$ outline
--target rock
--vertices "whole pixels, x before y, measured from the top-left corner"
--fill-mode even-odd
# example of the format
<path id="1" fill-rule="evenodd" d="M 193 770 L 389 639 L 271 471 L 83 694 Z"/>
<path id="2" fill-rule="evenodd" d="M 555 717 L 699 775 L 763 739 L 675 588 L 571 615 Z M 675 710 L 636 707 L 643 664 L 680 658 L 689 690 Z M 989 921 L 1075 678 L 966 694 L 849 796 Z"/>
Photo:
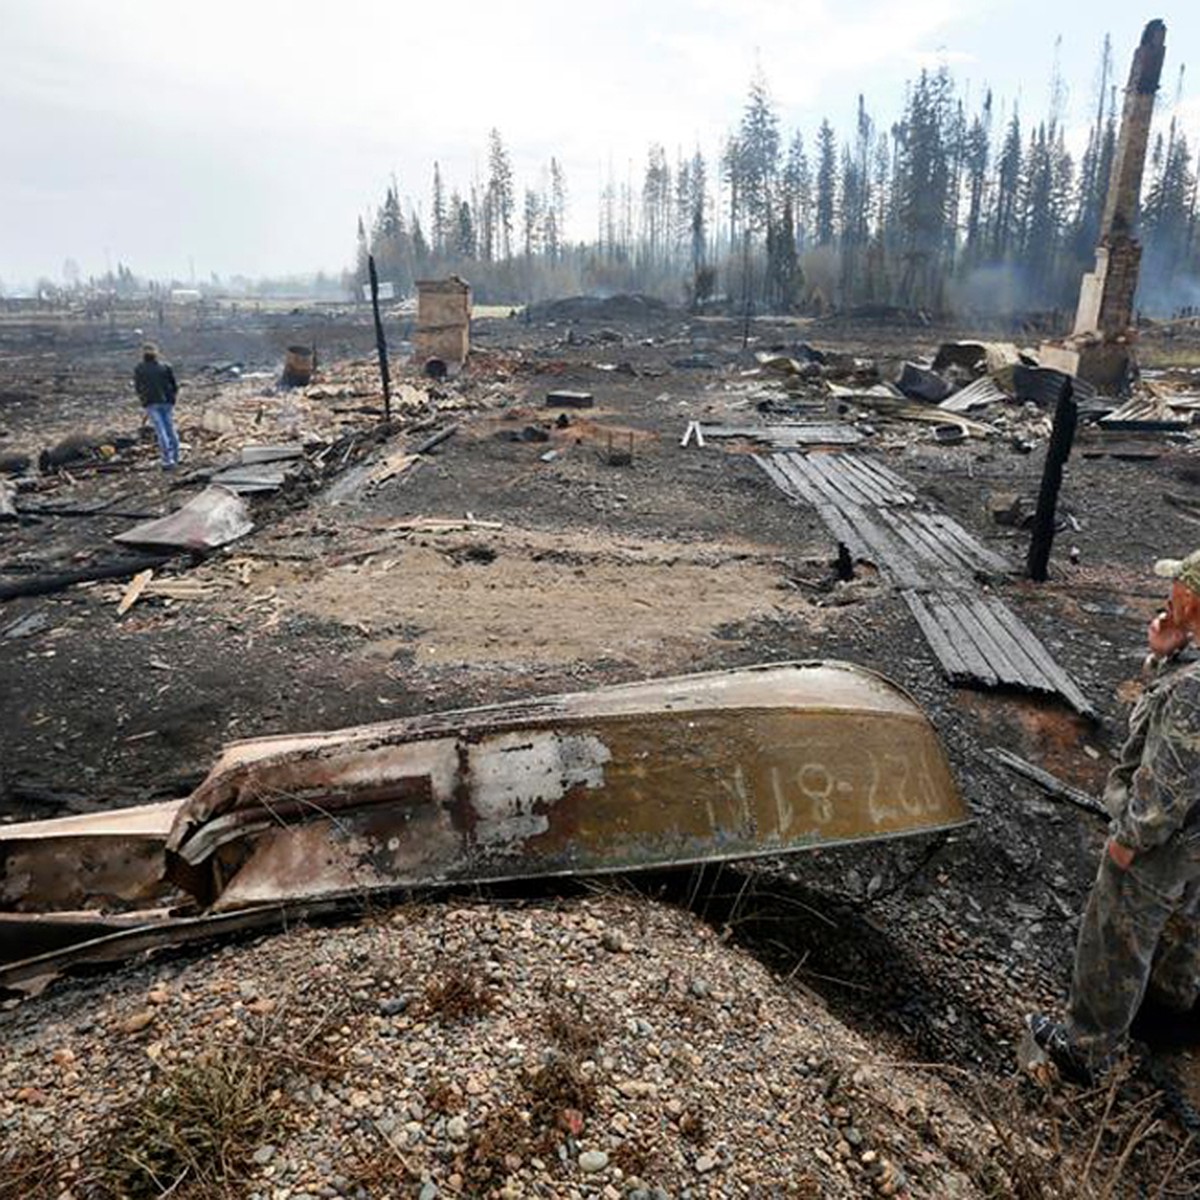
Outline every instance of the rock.
<path id="1" fill-rule="evenodd" d="M 695 1168 L 698 1173 L 704 1174 L 709 1172 L 717 1166 L 717 1161 L 712 1155 L 702 1155 L 695 1161 Z"/>
<path id="2" fill-rule="evenodd" d="M 154 1022 L 156 1015 L 153 1010 L 147 1009 L 134 1014 L 121 1023 L 119 1027 L 122 1034 L 133 1035 L 143 1031 Z"/>
<path id="3" fill-rule="evenodd" d="M 251 1156 L 252 1162 L 258 1166 L 265 1166 L 271 1161 L 275 1154 L 276 1149 L 273 1144 L 268 1143 L 255 1150 Z"/>
<path id="4" fill-rule="evenodd" d="M 712 990 L 711 985 L 704 980 L 699 978 L 692 980 L 689 989 L 692 996 L 699 998 L 706 998 L 711 995 Z"/>
<path id="5" fill-rule="evenodd" d="M 581 1170 L 586 1173 L 597 1173 L 608 1167 L 609 1157 L 606 1152 L 595 1150 L 588 1150 L 580 1153 L 578 1161 Z"/>
<path id="6" fill-rule="evenodd" d="M 601 941 L 604 948 L 609 951 L 617 953 L 627 952 L 632 948 L 631 944 L 624 934 L 614 929 L 605 929 Z"/>
<path id="7" fill-rule="evenodd" d="M 987 505 L 992 520 L 995 524 L 1006 527 L 1020 527 L 1029 515 L 1024 498 L 1014 491 L 996 491 L 989 495 Z"/>
<path id="8" fill-rule="evenodd" d="M 617 1089 L 620 1094 L 628 1098 L 652 1097 L 657 1095 L 658 1089 L 656 1084 L 648 1081 L 630 1080 L 625 1080 L 617 1083 Z"/>
<path id="9" fill-rule="evenodd" d="M 468 1127 L 466 1119 L 461 1116 L 453 1116 L 446 1123 L 446 1134 L 449 1139 L 453 1141 L 466 1141 L 468 1134 Z"/>
<path id="10" fill-rule="evenodd" d="M 408 997 L 400 996 L 380 1000 L 378 1004 L 378 1012 L 385 1017 L 393 1017 L 403 1014 L 409 1006 L 410 1002 Z"/>
<path id="11" fill-rule="evenodd" d="M 580 1110 L 573 1108 L 565 1108 L 557 1115 L 557 1125 L 563 1130 L 577 1137 L 583 1130 L 585 1123 L 585 1118 Z"/>
<path id="12" fill-rule="evenodd" d="M 422 1186 L 418 1195 L 418 1200 L 435 1200 L 438 1195 L 438 1189 L 432 1180 L 427 1180 Z"/>

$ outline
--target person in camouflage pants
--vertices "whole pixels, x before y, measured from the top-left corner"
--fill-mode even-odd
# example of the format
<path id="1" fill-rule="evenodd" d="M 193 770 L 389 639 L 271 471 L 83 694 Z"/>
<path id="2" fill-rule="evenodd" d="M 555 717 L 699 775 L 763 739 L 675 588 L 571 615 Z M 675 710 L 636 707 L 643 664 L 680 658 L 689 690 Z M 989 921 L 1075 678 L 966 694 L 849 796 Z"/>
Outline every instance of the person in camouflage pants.
<path id="1" fill-rule="evenodd" d="M 1188 1013 L 1200 994 L 1200 662 L 1166 667 L 1145 692 L 1131 713 L 1128 737 L 1106 787 L 1105 803 L 1114 821 L 1080 928 L 1066 1022 L 1035 1014 L 1029 1020 L 1032 1036 L 1068 1076 L 1086 1083 L 1105 1071 L 1123 1046 L 1135 1016 L 1147 997 L 1169 1012 Z M 1175 580 L 1166 610 L 1152 621 L 1148 636 L 1152 664 L 1169 664 L 1200 632 L 1200 554 L 1199 550 L 1183 560 L 1164 560 L 1155 570 Z"/>

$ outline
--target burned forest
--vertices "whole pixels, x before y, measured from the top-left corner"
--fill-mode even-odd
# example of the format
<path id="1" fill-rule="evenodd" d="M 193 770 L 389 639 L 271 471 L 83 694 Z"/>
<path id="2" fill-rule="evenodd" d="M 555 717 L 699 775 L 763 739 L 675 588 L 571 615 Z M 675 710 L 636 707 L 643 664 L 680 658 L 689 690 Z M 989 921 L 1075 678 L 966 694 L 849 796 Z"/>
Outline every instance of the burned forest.
<path id="1" fill-rule="evenodd" d="M 1047 120 L 923 70 L 888 127 L 858 98 L 855 136 L 789 134 L 760 71 L 718 158 L 653 149 L 641 182 L 604 182 L 596 237 L 579 238 L 561 157 L 523 195 L 498 128 L 469 184 L 439 160 L 428 204 L 391 183 L 360 219 L 345 271 L 297 287 L 144 276 L 128 267 L 0 294 L 0 1200 L 584 1198 L 662 1200 L 749 1197 L 1187 1197 L 1200 1193 L 1200 704 L 1189 706 L 1200 616 L 1200 238 L 1186 105 L 1165 106 L 1184 52 L 1157 18 L 1129 46 L 1105 43 L 1088 127 L 1070 129 L 1054 78 Z"/>

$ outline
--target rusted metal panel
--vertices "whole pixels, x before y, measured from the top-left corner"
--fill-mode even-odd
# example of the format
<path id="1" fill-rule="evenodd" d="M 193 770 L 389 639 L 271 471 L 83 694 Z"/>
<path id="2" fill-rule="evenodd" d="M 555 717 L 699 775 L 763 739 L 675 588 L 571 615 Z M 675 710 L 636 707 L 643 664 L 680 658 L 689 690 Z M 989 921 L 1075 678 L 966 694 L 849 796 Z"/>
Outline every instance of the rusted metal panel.
<path id="1" fill-rule="evenodd" d="M 517 704 L 487 707 L 320 733 L 259 739 L 230 744 L 202 785 L 184 801 L 7 828 L 0 832 L 1 908 L 26 912 L 143 907 L 191 892 L 191 910 L 222 911 L 456 882 L 618 871 L 785 853 L 812 847 L 953 828 L 969 819 L 936 733 L 913 699 L 881 677 L 847 663 L 781 664 L 637 683 Z"/>
<path id="2" fill-rule="evenodd" d="M 214 482 L 172 514 L 138 525 L 116 536 L 113 540 L 129 545 L 203 551 L 217 548 L 245 535 L 254 527 L 247 504 L 232 490 Z"/>
<path id="3" fill-rule="evenodd" d="M 0 826 L 0 910 L 34 912 L 137 903 L 157 896 L 163 883 L 165 843 L 183 801 L 171 801 L 45 821 Z"/>

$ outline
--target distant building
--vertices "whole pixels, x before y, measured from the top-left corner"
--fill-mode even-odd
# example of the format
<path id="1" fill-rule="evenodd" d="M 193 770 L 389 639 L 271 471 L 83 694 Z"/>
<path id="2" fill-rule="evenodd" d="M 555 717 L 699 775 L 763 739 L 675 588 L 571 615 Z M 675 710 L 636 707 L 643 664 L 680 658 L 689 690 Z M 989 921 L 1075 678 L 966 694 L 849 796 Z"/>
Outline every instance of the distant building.
<path id="1" fill-rule="evenodd" d="M 394 281 L 380 281 L 378 285 L 378 297 L 380 301 L 391 301 L 395 299 L 396 294 Z M 365 301 L 372 301 L 371 289 L 369 285 L 362 285 L 362 296 Z"/>

